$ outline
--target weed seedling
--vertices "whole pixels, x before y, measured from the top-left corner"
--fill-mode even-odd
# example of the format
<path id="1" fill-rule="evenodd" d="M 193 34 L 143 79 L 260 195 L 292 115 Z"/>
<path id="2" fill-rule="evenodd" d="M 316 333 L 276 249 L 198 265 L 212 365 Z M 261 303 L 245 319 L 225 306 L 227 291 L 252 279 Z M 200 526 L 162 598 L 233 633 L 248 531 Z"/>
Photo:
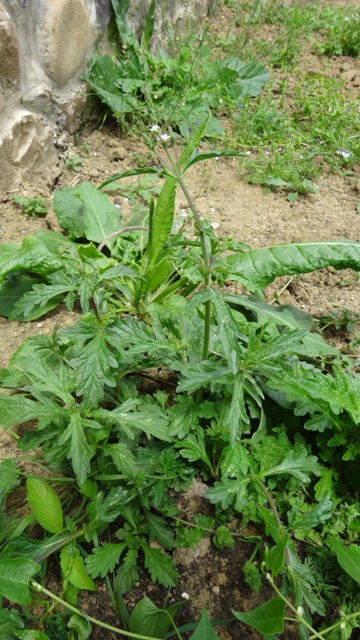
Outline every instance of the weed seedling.
<path id="1" fill-rule="evenodd" d="M 41 217 L 46 216 L 48 209 L 46 199 L 42 197 L 30 198 L 25 197 L 21 196 L 11 196 L 11 198 L 23 211 L 26 217 Z"/>
<path id="2" fill-rule="evenodd" d="M 80 156 L 75 156 L 73 157 L 69 157 L 65 159 L 64 163 L 66 167 L 70 170 L 76 172 L 77 174 L 80 170 L 81 165 L 85 162 L 85 159 Z"/>

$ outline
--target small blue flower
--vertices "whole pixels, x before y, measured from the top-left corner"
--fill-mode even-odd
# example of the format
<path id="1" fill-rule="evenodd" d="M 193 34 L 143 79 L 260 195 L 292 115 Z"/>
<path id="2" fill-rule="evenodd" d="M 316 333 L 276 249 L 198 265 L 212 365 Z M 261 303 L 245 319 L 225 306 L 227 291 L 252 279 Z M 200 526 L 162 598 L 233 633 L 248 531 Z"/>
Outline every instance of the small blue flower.
<path id="1" fill-rule="evenodd" d="M 243 106 L 245 105 L 241 104 L 236 105 L 238 106 L 238 109 L 242 109 L 245 107 Z"/>

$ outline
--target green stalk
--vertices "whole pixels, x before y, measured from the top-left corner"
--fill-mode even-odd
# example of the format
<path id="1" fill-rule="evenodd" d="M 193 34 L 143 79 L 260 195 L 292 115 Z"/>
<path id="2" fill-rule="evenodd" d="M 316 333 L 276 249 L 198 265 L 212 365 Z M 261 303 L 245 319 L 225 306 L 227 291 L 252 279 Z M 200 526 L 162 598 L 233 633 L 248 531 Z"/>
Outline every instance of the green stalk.
<path id="1" fill-rule="evenodd" d="M 205 236 L 201 229 L 201 220 L 195 205 L 182 177 L 178 164 L 174 163 L 166 147 L 164 147 L 167 156 L 170 162 L 174 177 L 176 178 L 186 198 L 194 217 L 196 227 L 199 233 L 204 269 L 204 283 L 205 289 L 209 288 L 211 284 L 211 256 L 209 255 L 207 250 Z M 211 301 L 209 300 L 205 302 L 204 332 L 202 357 L 204 361 L 208 358 L 210 338 Z"/>
<path id="2" fill-rule="evenodd" d="M 324 640 L 324 636 L 316 631 L 303 617 L 298 611 L 291 603 L 291 602 L 286 599 L 277 587 L 270 574 L 267 574 L 266 576 L 276 593 L 286 604 L 292 611 L 295 614 L 297 622 L 304 625 L 313 635 L 311 637 L 312 639 L 317 638 L 320 640 Z"/>
<path id="3" fill-rule="evenodd" d="M 127 631 L 110 625 L 88 615 L 54 594 L 35 581 L 31 581 L 30 585 L 33 589 L 46 595 L 59 604 L 65 607 L 65 608 L 82 617 L 86 620 L 92 623 L 108 630 L 115 633 L 123 635 L 127 637 L 132 638 L 139 640 L 156 640 L 154 637 L 146 636 Z M 178 636 L 180 639 L 181 640 L 181 636 Z"/>

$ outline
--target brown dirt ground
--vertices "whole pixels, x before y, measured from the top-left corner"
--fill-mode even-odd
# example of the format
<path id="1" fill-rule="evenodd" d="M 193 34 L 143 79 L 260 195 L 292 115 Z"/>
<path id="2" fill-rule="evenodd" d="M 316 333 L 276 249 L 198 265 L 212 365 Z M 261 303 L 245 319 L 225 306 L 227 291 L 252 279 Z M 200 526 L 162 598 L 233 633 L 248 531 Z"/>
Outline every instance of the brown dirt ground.
<path id="1" fill-rule="evenodd" d="M 356 211 L 356 204 L 360 199 L 360 166 L 355 167 L 353 175 L 346 177 L 324 174 L 317 182 L 319 193 L 301 197 L 298 202 L 288 203 L 285 193 L 264 191 L 262 187 L 243 183 L 237 160 L 220 160 L 193 168 L 187 182 L 201 215 L 208 216 L 219 225 L 219 233 L 247 242 L 254 248 L 288 242 L 345 238 L 360 241 L 360 213 Z M 233 549 L 216 550 L 205 538 L 192 550 L 178 549 L 175 553 L 180 577 L 179 586 L 169 592 L 148 582 L 145 573 L 127 600 L 130 609 L 145 593 L 158 604 L 176 602 L 184 591 L 190 595 L 190 604 L 179 614 L 180 624 L 199 618 L 202 607 L 206 607 L 211 617 L 222 618 L 231 615 L 231 608 L 248 611 L 273 595 L 266 586 L 258 596 L 243 581 L 243 565 L 251 555 L 254 546 L 238 539 Z M 138 141 L 120 135 L 114 127 L 99 129 L 88 127 L 81 132 L 77 146 L 70 138 L 63 156 L 59 158 L 59 178 L 55 188 L 84 180 L 98 184 L 113 173 L 137 166 L 137 158 L 146 156 L 147 149 Z M 328 269 L 294 279 L 281 295 L 281 302 L 298 306 L 316 317 L 327 316 L 331 310 L 344 308 L 354 313 L 360 312 L 360 284 L 353 272 L 338 272 Z M 39 333 L 50 334 L 57 324 L 61 329 L 75 322 L 78 314 L 59 308 L 38 321 L 27 323 L 11 322 L 0 316 L 1 347 L 0 366 L 6 366 L 11 355 L 26 337 Z M 7 194 L 0 194 L 0 242 L 21 242 L 23 237 L 41 229 L 55 228 L 55 216 L 51 211 L 46 218 L 26 219 Z M 326 73 L 346 80 L 350 95 L 359 97 L 360 67 L 355 59 L 342 57 L 327 60 Z M 99 584 L 97 593 L 83 595 L 81 606 L 94 616 L 116 626 L 119 622 L 111 608 L 105 584 Z M 259 639 L 259 634 L 236 622 L 219 631 L 221 640 Z M 299 62 L 299 68 L 320 72 L 324 65 L 311 51 L 304 50 Z M 80 144 L 85 141 L 90 153 L 76 174 L 63 164 L 66 157 L 84 155 Z M 220 11 L 215 29 L 225 32 L 235 29 L 230 10 L 225 6 Z M 51 195 L 54 185 L 39 184 L 21 195 L 32 197 L 40 195 L 46 198 L 51 209 Z M 0 459 L 14 454 L 14 438 L 6 432 L 0 439 Z M 184 495 L 184 509 L 200 509 L 203 501 L 200 492 L 199 496 Z M 323 7 L 334 5 L 360 7 L 360 0 L 322 0 Z M 94 640 L 106 640 L 119 637 L 98 627 L 90 637 Z M 269 300 L 285 285 L 287 278 L 275 282 L 266 293 Z M 296 630 L 288 629 L 281 637 L 285 640 L 298 638 Z M 179 196 L 176 209 L 186 208 L 186 204 Z M 120 204 L 126 217 L 128 204 L 124 201 Z M 342 338 L 342 345 L 351 339 L 352 334 Z M 296 68 L 292 77 L 296 83 Z"/>

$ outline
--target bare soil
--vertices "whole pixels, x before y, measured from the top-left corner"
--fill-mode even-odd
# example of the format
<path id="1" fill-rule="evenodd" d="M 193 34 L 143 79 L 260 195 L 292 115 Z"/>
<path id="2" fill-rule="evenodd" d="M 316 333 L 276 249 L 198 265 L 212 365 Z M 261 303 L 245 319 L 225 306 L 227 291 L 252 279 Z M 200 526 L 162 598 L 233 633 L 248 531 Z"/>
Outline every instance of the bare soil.
<path id="1" fill-rule="evenodd" d="M 355 210 L 360 197 L 360 166 L 356 166 L 348 177 L 325 173 L 317 182 L 319 193 L 302 196 L 298 202 L 289 203 L 284 192 L 267 192 L 260 186 L 247 184 L 241 179 L 238 160 L 208 161 L 205 166 L 196 165 L 186 180 L 201 215 L 209 217 L 219 225 L 219 233 L 246 242 L 254 248 L 289 242 L 345 238 L 360 241 L 360 213 Z M 238 538 L 233 549 L 216 550 L 206 537 L 192 550 L 178 549 L 174 553 L 180 575 L 179 586 L 169 592 L 149 582 L 146 572 L 126 601 L 130 609 L 145 594 L 159 605 L 175 602 L 186 592 L 190 597 L 189 603 L 179 612 L 180 623 L 199 619 L 203 606 L 208 610 L 210 617 L 218 619 L 230 616 L 232 610 L 250 610 L 273 595 L 266 584 L 260 594 L 253 593 L 243 580 L 243 567 L 253 550 L 253 545 Z M 64 154 L 59 160 L 59 178 L 56 185 L 34 184 L 32 190 L 21 194 L 28 197 L 43 196 L 48 202 L 51 212 L 44 218 L 26 218 L 10 198 L 11 194 L 0 194 L 0 242 L 21 242 L 24 237 L 38 230 L 56 228 L 56 220 L 51 208 L 51 197 L 54 188 L 84 180 L 98 184 L 114 173 L 138 166 L 138 160 L 146 157 L 147 149 L 139 141 L 120 135 L 115 126 L 99 130 L 87 124 L 76 144 L 69 138 Z M 353 271 L 337 272 L 333 269 L 326 269 L 306 276 L 294 278 L 281 295 L 281 302 L 298 306 L 316 317 L 326 316 L 332 311 L 342 309 L 355 313 L 360 312 L 360 284 Z M 0 353 L 0 366 L 6 366 L 12 354 L 27 336 L 41 333 L 50 334 L 56 325 L 62 328 L 75 323 L 78 313 L 59 308 L 38 321 L 28 323 L 12 322 L 0 317 L 1 346 Z M 335 57 L 327 61 L 326 72 L 334 77 L 345 79 L 351 97 L 359 97 L 360 62 L 352 58 Z M 81 607 L 93 615 L 113 625 L 120 624 L 112 609 L 105 585 L 99 583 L 96 593 L 83 595 Z M 203 498 L 203 486 L 199 482 L 183 498 L 182 510 L 192 513 L 210 507 Z M 221 640 L 257 639 L 261 636 L 238 623 L 233 623 L 219 630 Z M 301 70 L 322 71 L 324 64 L 312 51 L 305 49 L 298 64 Z M 227 33 L 236 30 L 229 8 L 221 8 L 215 29 Z M 89 152 L 77 174 L 64 165 L 64 158 L 84 155 L 80 144 L 85 141 Z M 15 439 L 6 432 L 0 438 L 0 458 L 14 454 Z M 284 287 L 287 279 L 279 279 L 265 292 L 269 300 Z M 335 5 L 360 7 L 360 0 L 344 1 L 322 0 L 324 7 Z M 96 640 L 120 637 L 98 627 L 90 637 Z M 352 339 L 353 334 L 341 334 L 333 338 L 343 347 Z M 298 638 L 296 629 L 288 629 L 282 638 L 288 640 Z M 178 213 L 187 206 L 180 196 L 177 203 Z M 129 205 L 122 200 L 121 207 L 126 217 Z M 292 76 L 296 83 L 296 68 Z M 249 535 L 255 531 L 243 531 Z"/>

